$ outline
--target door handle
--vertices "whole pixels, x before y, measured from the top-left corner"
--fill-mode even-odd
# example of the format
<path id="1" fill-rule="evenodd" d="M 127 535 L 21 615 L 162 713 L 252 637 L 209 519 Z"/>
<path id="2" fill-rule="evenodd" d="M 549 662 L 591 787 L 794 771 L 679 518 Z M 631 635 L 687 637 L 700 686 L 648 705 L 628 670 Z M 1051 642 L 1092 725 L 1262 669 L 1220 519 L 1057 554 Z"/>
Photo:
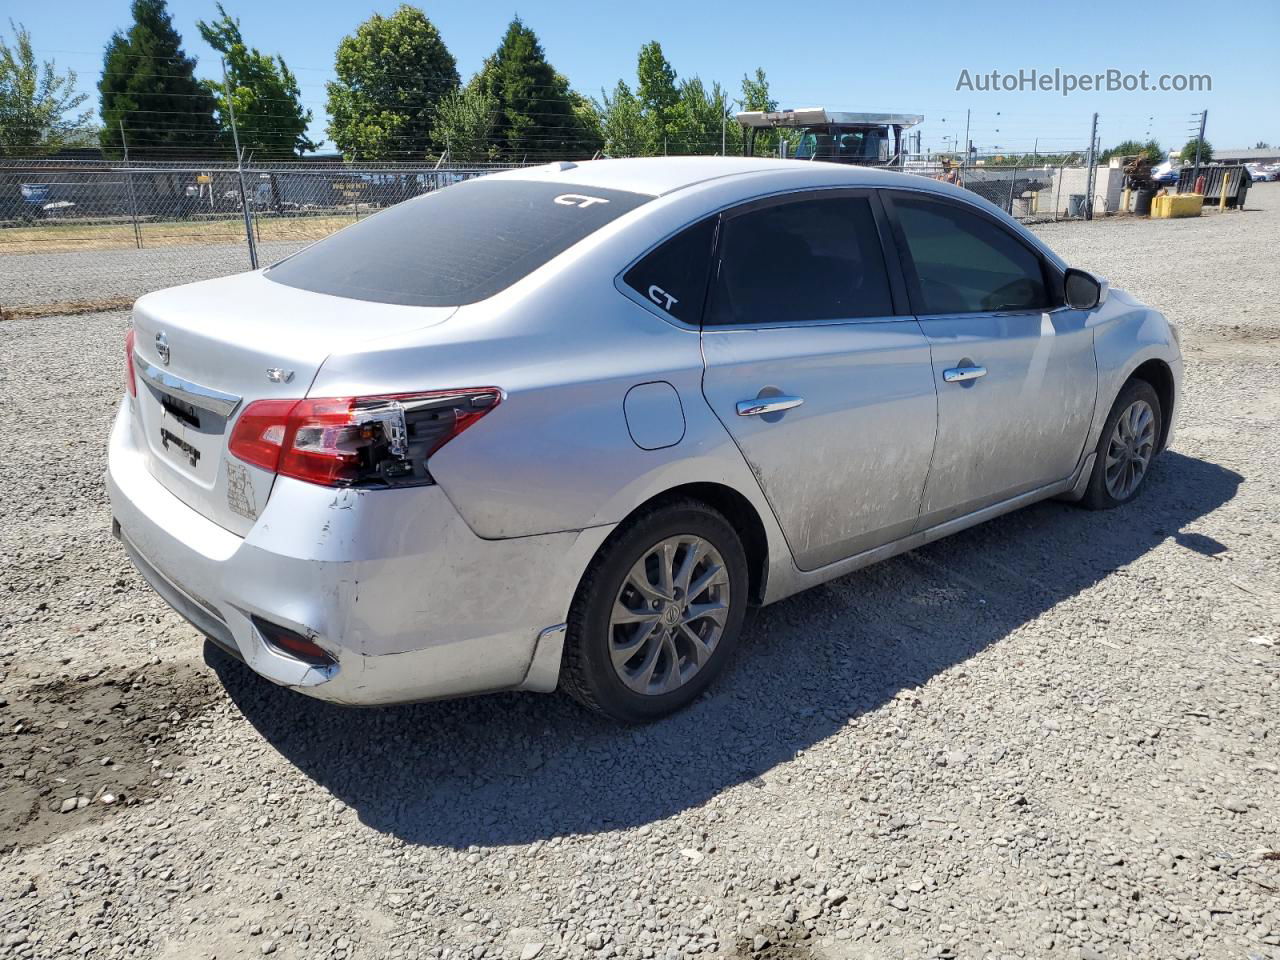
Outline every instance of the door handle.
<path id="1" fill-rule="evenodd" d="M 987 374 L 987 370 L 984 366 L 976 365 L 967 365 L 944 369 L 943 378 L 945 382 L 950 383 L 970 381 L 983 377 Z"/>
<path id="2" fill-rule="evenodd" d="M 780 412 L 800 406 L 805 401 L 800 396 L 765 396 L 737 402 L 736 407 L 737 416 L 752 416 Z"/>

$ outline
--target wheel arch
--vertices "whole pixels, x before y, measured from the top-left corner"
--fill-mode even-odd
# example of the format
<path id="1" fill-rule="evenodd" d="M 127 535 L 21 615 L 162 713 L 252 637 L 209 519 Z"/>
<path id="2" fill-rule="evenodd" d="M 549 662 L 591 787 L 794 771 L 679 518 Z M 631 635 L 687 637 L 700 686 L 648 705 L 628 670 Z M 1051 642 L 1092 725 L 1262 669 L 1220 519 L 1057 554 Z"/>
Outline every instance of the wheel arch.
<path id="1" fill-rule="evenodd" d="M 636 515 L 671 502 L 693 499 L 705 504 L 723 515 L 740 537 L 747 557 L 750 601 L 756 604 L 763 602 L 768 576 L 769 553 L 767 532 L 759 513 L 746 496 L 729 486 L 714 482 L 689 482 L 666 489 L 636 506 L 618 525 L 620 530 Z"/>
<path id="2" fill-rule="evenodd" d="M 1148 383 L 1155 391 L 1161 407 L 1161 430 L 1157 450 L 1163 450 L 1168 440 L 1176 400 L 1174 374 L 1169 365 L 1162 359 L 1152 358 L 1139 365 L 1125 381 L 1140 380 Z"/>

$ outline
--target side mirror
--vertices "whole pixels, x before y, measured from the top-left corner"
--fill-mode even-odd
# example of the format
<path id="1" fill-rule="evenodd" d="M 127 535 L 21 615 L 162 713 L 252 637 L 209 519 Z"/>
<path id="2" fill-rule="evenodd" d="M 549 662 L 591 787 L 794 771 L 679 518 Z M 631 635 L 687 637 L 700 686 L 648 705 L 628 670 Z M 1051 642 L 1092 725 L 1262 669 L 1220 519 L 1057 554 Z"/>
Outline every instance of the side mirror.
<path id="1" fill-rule="evenodd" d="M 1064 297 L 1068 306 L 1082 310 L 1091 310 L 1103 304 L 1106 300 L 1109 286 L 1106 280 L 1086 271 L 1069 267 L 1064 276 Z"/>

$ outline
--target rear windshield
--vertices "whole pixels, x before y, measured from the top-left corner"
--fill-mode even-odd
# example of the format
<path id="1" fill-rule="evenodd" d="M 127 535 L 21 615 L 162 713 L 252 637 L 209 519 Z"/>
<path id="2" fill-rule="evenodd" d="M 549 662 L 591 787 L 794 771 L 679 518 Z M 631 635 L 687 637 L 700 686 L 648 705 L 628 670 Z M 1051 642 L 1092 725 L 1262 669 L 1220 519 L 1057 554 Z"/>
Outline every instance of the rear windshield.
<path id="1" fill-rule="evenodd" d="M 266 270 L 265 276 L 274 281 L 310 291 L 375 302 L 425 306 L 447 306 L 473 303 L 497 294 L 603 226 L 652 198 L 636 193 L 543 182 L 482 178 L 466 181 L 402 203 L 342 230 Z"/>

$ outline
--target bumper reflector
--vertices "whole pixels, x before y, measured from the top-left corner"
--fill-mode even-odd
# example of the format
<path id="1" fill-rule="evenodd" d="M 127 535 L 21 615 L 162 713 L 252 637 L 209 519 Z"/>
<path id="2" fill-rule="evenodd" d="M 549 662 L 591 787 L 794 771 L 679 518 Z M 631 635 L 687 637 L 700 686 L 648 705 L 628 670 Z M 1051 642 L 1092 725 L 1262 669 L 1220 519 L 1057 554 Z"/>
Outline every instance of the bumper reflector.
<path id="1" fill-rule="evenodd" d="M 294 632 L 255 616 L 252 620 L 253 625 L 269 646 L 283 654 L 310 665 L 321 667 L 334 666 L 338 662 L 314 642 Z"/>

